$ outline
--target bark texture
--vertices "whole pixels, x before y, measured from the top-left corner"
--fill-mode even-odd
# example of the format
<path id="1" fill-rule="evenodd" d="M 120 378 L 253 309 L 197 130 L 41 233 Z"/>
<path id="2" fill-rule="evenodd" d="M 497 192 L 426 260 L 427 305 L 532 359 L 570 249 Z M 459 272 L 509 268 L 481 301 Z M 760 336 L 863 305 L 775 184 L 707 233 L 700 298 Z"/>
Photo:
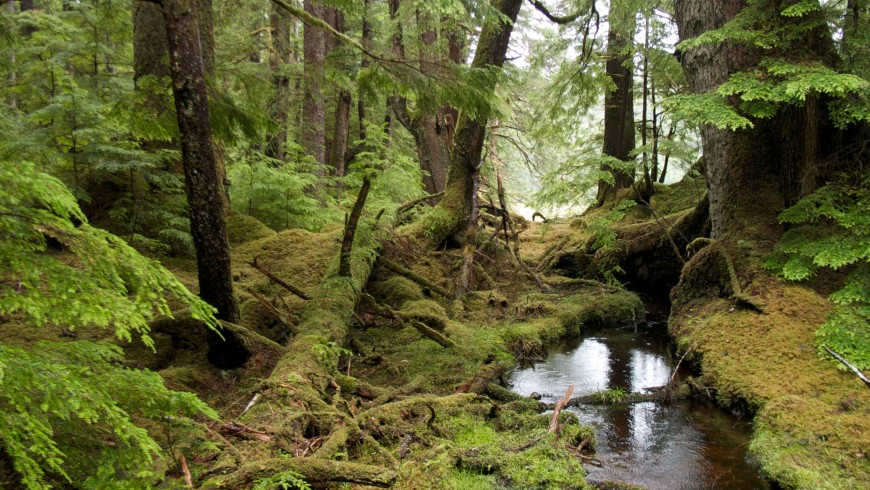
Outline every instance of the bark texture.
<path id="1" fill-rule="evenodd" d="M 304 61 L 303 84 L 304 88 L 302 116 L 303 120 L 302 133 L 302 145 L 308 155 L 312 156 L 321 165 L 326 164 L 325 111 L 323 88 L 325 73 L 324 62 L 326 51 L 326 36 L 322 29 L 306 25 L 304 29 L 303 50 Z M 304 0 L 304 10 L 311 15 L 320 19 L 324 19 L 324 8 L 317 0 Z"/>
<path id="2" fill-rule="evenodd" d="M 272 47 L 269 59 L 274 93 L 270 108 L 270 116 L 277 129 L 269 136 L 266 147 L 266 155 L 280 161 L 286 161 L 284 148 L 288 135 L 288 125 L 291 106 L 291 90 L 290 79 L 286 71 L 287 67 L 292 61 L 292 49 L 291 40 L 293 17 L 279 6 L 272 4 L 270 16 L 270 23 Z"/>
<path id="3" fill-rule="evenodd" d="M 218 310 L 218 319 L 238 324 L 240 317 L 239 307 L 233 291 L 229 246 L 225 223 L 224 191 L 212 139 L 203 60 L 199 32 L 192 0 L 163 0 L 163 11 L 166 27 L 173 89 L 180 132 L 186 189 L 190 211 L 191 230 L 196 251 L 200 297 Z M 209 361 L 222 368 L 237 367 L 245 362 L 249 354 L 233 334 L 225 329 L 226 342 L 221 341 L 214 332 L 209 334 Z"/>
<path id="4" fill-rule="evenodd" d="M 760 157 L 758 141 L 753 130 L 730 131 L 707 125 L 701 129 L 707 182 L 709 190 L 710 214 L 712 225 L 711 238 L 718 238 L 724 235 L 732 225 L 735 218 L 736 201 L 743 195 L 751 195 L 752 175 L 757 168 Z M 712 91 L 728 79 L 730 73 L 748 68 L 754 61 L 750 52 L 744 48 L 726 43 L 720 46 L 702 46 L 681 54 L 681 61 L 691 92 L 703 93 Z M 745 5 L 744 0 L 675 0 L 675 15 L 681 39 L 690 39 L 710 30 L 718 28 L 737 14 Z"/>
<path id="5" fill-rule="evenodd" d="M 608 34 L 607 59 L 605 68 L 606 74 L 615 85 L 614 89 L 605 93 L 604 110 L 604 138 L 603 153 L 623 161 L 628 161 L 632 159 L 629 154 L 634 148 L 635 139 L 633 103 L 633 80 L 630 56 L 626 52 L 631 39 L 612 27 Z M 633 174 L 610 170 L 614 180 L 614 184 L 599 180 L 597 200 L 600 205 L 614 196 L 618 189 L 630 187 L 634 179 Z"/>
<path id="6" fill-rule="evenodd" d="M 451 152 L 444 198 L 440 202 L 428 219 L 423 221 L 424 233 L 430 245 L 437 246 L 455 232 L 466 228 L 472 209 L 475 176 L 479 171 L 487 121 L 486 116 L 474 119 L 463 113 L 459 118 Z M 491 5 L 501 15 L 488 17 L 480 35 L 471 68 L 481 69 L 489 67 L 499 68 L 503 66 L 514 23 L 523 0 L 492 0 Z M 495 85 L 487 88 L 494 91 Z"/>

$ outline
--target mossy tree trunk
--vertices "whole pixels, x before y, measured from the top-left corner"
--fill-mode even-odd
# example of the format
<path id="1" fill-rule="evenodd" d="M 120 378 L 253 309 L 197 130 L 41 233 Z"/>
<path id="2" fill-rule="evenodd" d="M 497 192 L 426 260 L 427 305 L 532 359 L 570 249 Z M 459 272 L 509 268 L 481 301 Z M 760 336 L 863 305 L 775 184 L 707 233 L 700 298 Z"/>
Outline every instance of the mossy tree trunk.
<path id="1" fill-rule="evenodd" d="M 173 91 L 181 139 L 182 155 L 192 234 L 196 251 L 200 296 L 218 310 L 217 318 L 233 323 L 239 323 L 240 317 L 239 307 L 233 289 L 229 246 L 225 222 L 224 191 L 212 138 L 205 78 L 205 69 L 193 0 L 163 0 L 163 12 L 167 35 Z M 225 342 L 213 332 L 209 333 L 209 361 L 220 367 L 227 368 L 240 366 L 250 355 L 232 332 L 224 331 Z"/>
<path id="2" fill-rule="evenodd" d="M 692 299 L 705 296 L 704 291 L 730 289 L 733 297 L 752 304 L 753 299 L 742 292 L 741 279 L 763 280 L 762 261 L 777 242 L 784 230 L 777 217 L 784 209 L 815 190 L 846 164 L 855 148 L 854 142 L 866 137 L 866 125 L 858 125 L 842 130 L 835 129 L 828 117 L 827 100 L 816 94 L 809 94 L 801 103 L 783 104 L 774 116 L 765 120 L 754 120 L 752 129 L 730 130 L 707 126 L 701 128 L 712 237 L 718 245 L 697 254 L 687 263 L 677 287 L 672 293 L 675 314 Z M 690 89 L 695 93 L 713 92 L 734 73 L 755 68 L 763 55 L 789 56 L 792 63 L 820 63 L 835 67 L 837 62 L 832 36 L 819 12 L 810 13 L 810 17 L 792 18 L 780 15 L 782 9 L 797 2 L 793 0 L 756 5 L 742 0 L 676 0 L 675 15 L 681 39 L 688 39 L 724 25 L 750 4 L 763 27 L 793 36 L 773 53 L 727 41 L 717 46 L 699 46 L 681 54 L 681 61 Z"/>
<path id="3" fill-rule="evenodd" d="M 466 229 L 472 210 L 472 195 L 475 178 L 480 168 L 487 121 L 486 116 L 473 118 L 466 113 L 459 116 L 450 156 L 445 194 L 433 212 L 422 222 L 423 234 L 431 246 L 436 246 L 458 231 Z M 471 68 L 480 69 L 488 69 L 499 68 L 503 66 L 514 23 L 523 0 L 491 0 L 491 6 L 500 14 L 488 16 L 479 38 Z M 495 82 L 491 81 L 492 85 L 485 88 L 490 91 L 495 91 Z"/>

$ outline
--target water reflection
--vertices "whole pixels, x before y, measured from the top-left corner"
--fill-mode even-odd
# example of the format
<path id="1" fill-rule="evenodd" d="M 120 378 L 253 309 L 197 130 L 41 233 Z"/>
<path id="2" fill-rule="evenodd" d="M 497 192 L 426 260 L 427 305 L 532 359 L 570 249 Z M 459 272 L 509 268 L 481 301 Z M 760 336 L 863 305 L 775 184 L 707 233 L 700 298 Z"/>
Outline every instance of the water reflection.
<path id="1" fill-rule="evenodd" d="M 591 479 L 621 481 L 642 485 L 652 489 L 768 489 L 767 485 L 746 461 L 747 430 L 732 419 L 706 404 L 682 402 L 670 405 L 640 403 L 624 406 L 582 406 L 572 410 L 582 422 L 596 428 L 598 444 L 593 462 L 587 466 Z M 540 392 L 543 401 L 553 403 L 562 397 L 570 384 L 575 385 L 575 395 L 590 394 L 603 389 L 620 388 L 629 391 L 641 391 L 645 388 L 664 385 L 670 378 L 673 364 L 666 341 L 661 336 L 642 330 L 628 329 L 603 333 L 567 342 L 552 351 L 545 361 L 516 370 L 510 380 L 513 390 L 524 395 Z"/>

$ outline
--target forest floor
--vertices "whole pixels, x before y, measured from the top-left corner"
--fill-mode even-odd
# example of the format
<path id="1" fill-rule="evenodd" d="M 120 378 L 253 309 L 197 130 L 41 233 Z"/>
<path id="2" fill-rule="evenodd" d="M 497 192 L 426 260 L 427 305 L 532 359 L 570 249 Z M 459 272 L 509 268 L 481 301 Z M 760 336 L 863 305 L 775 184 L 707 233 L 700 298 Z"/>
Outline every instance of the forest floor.
<path id="1" fill-rule="evenodd" d="M 243 317 L 239 332 L 254 355 L 243 368 L 222 371 L 207 364 L 203 327 L 182 313 L 152 324 L 155 352 L 138 342 L 125 346 L 130 366 L 158 370 L 170 388 L 193 391 L 219 411 L 219 421 L 169 420 L 151 427 L 169 454 L 163 488 L 183 487 L 187 470 L 194 485 L 212 488 L 272 488 L 304 478 L 315 488 L 366 488 L 392 485 L 401 489 L 589 488 L 581 462 L 595 446 L 595 433 L 566 411 L 553 423 L 541 403 L 512 394 L 505 386 L 504 377 L 522 359 L 541 358 L 552 343 L 588 327 L 616 325 L 642 317 L 644 307 L 636 294 L 595 281 L 566 278 L 597 266 L 602 254 L 590 253 L 590 237 L 603 231 L 593 216 L 531 224 L 516 217 L 520 255 L 541 282 L 528 274 L 500 238 L 489 239 L 493 230 L 482 229 L 472 290 L 464 303 L 450 297 L 463 262 L 461 250 L 426 250 L 400 231 L 386 234 L 343 343 L 320 341 L 306 347 L 328 368 L 326 378 L 288 360 L 289 344 L 302 337 L 320 289 L 333 287 L 322 279 L 336 266 L 341 230 L 337 225 L 316 233 L 300 230 L 273 231 L 251 218 L 236 214 L 228 218 L 235 280 Z M 786 284 L 762 272 L 759 264 L 737 256 L 734 264 L 758 310 L 745 307 L 712 286 L 709 293 L 682 297 L 670 320 L 671 333 L 704 375 L 694 384 L 697 396 L 710 396 L 724 406 L 755 417 L 751 450 L 768 478 L 793 488 L 870 488 L 870 393 L 853 377 L 817 355 L 814 333 L 830 309 L 825 288 Z M 638 208 L 606 227 L 613 232 L 618 259 L 648 280 L 656 280 L 656 268 L 668 263 L 647 248 L 669 249 L 661 230 L 688 220 L 701 195 L 696 184 L 660 188 L 654 216 Z M 67 336 L 69 332 L 19 328 L 0 325 L 4 341 L 26 343 Z M 195 292 L 197 288 L 195 262 L 190 259 L 164 259 L 164 264 Z M 259 267 L 315 297 L 306 301 L 258 271 Z M 302 382 L 324 387 L 316 398 L 299 389 Z M 709 266 L 702 251 L 685 268 Z M 98 338 L 104 331 L 76 331 L 79 338 Z"/>

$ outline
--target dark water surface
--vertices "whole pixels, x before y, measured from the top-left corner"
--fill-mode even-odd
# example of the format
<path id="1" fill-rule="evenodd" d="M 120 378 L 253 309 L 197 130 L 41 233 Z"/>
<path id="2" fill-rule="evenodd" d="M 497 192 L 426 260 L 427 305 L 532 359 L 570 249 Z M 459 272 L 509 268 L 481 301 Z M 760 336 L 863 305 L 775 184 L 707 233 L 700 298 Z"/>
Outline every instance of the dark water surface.
<path id="1" fill-rule="evenodd" d="M 650 489 L 770 489 L 747 459 L 748 425 L 724 413 L 713 405 L 699 402 L 683 401 L 670 404 L 644 403 L 615 406 L 583 406 L 569 409 L 584 423 L 595 428 L 598 442 L 593 459 L 585 464 L 591 481 L 620 481 L 642 485 Z M 666 384 L 676 363 L 660 322 L 650 322 L 634 327 L 596 332 L 580 338 L 567 341 L 551 350 L 545 361 L 519 368 L 511 374 L 510 385 L 515 392 L 526 396 L 536 392 L 543 395 L 542 401 L 553 403 L 561 399 L 569 385 L 574 385 L 574 396 L 585 395 L 606 389 L 619 388 L 634 392 Z M 685 375 L 678 371 L 677 379 Z"/>

